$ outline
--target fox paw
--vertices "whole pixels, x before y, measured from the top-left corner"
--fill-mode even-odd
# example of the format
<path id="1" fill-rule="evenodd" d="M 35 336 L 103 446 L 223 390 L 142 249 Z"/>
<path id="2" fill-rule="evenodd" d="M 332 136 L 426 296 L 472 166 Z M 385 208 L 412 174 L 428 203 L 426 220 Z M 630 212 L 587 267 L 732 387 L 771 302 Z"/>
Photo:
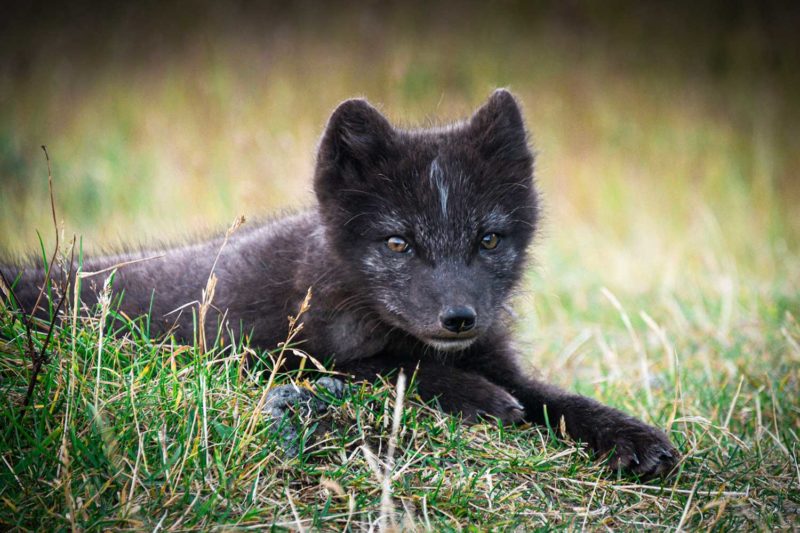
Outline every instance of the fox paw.
<path id="1" fill-rule="evenodd" d="M 267 396 L 263 410 L 264 415 L 270 420 L 278 433 L 279 443 L 287 455 L 294 457 L 299 455 L 302 424 L 302 420 L 322 414 L 328 409 L 332 400 L 341 399 L 344 395 L 346 386 L 343 381 L 325 375 L 315 383 L 314 391 L 293 385 L 281 385 L 270 390 Z"/>
<path id="2" fill-rule="evenodd" d="M 677 465 L 680 457 L 677 451 L 663 432 L 656 428 L 634 419 L 626 419 L 619 424 L 602 438 L 598 451 L 610 458 L 609 466 L 617 470 L 634 474 L 640 478 L 645 479 L 669 475 Z"/>
<path id="3" fill-rule="evenodd" d="M 489 390 L 478 390 L 475 398 L 463 406 L 461 410 L 464 421 L 468 423 L 475 423 L 481 420 L 495 419 L 505 425 L 514 425 L 522 422 L 525 414 L 523 405 L 512 395 L 500 387 L 495 387 Z"/>

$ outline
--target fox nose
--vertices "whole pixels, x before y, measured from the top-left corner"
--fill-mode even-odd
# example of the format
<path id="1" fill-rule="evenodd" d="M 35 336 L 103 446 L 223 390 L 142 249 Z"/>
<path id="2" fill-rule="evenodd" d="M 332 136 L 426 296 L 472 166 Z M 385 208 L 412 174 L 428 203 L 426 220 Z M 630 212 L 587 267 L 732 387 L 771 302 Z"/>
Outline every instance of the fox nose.
<path id="1" fill-rule="evenodd" d="M 443 327 L 449 331 L 455 333 L 461 333 L 471 330 L 475 325 L 477 316 L 473 308 L 466 306 L 459 306 L 446 309 L 440 316 L 440 321 Z"/>

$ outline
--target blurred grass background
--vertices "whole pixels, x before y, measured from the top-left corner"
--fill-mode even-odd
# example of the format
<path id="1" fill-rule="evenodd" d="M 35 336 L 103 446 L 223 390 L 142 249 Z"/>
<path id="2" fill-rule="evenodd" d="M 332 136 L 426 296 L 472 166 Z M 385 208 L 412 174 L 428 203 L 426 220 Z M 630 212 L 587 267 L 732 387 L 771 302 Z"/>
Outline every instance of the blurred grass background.
<path id="1" fill-rule="evenodd" d="M 69 231 L 85 235 L 88 245 L 179 236 L 189 228 L 224 225 L 237 214 L 259 215 L 275 208 L 308 205 L 315 144 L 333 107 L 345 97 L 366 96 L 402 125 L 441 122 L 467 116 L 496 86 L 508 86 L 522 99 L 539 154 L 538 174 L 548 207 L 543 246 L 560 245 L 589 257 L 599 254 L 618 268 L 641 268 L 636 277 L 621 273 L 626 282 L 636 282 L 688 247 L 707 248 L 717 243 L 750 267 L 798 247 L 800 167 L 798 47 L 791 40 L 795 18 L 770 6 L 680 4 L 660 6 L 621 2 L 594 4 L 521 2 L 420 4 L 375 2 L 362 4 L 298 2 L 269 4 L 199 2 L 188 5 L 148 3 L 119 7 L 80 3 L 58 9 L 31 6 L 4 21 L 0 79 L 0 142 L 1 246 L 20 252 L 35 244 L 34 229 L 49 230 L 45 163 L 39 145 L 46 144 L 52 154 L 59 212 Z M 609 256 L 615 248 L 639 260 Z"/>

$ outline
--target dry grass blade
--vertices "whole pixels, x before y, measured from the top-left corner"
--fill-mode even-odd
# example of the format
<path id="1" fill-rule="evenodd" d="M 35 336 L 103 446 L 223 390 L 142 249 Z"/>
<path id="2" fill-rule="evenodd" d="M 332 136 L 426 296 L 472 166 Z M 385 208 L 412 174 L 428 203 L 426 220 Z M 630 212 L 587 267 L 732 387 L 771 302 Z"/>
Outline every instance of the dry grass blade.
<path id="1" fill-rule="evenodd" d="M 383 531 L 395 530 L 396 526 L 394 505 L 392 499 L 392 475 L 394 468 L 394 460 L 403 413 L 403 405 L 406 386 L 406 377 L 402 369 L 398 376 L 395 389 L 396 393 L 392 421 L 392 427 L 385 459 L 384 460 L 384 470 L 381 482 L 381 513 L 379 521 L 379 529 Z"/>
<path id="2" fill-rule="evenodd" d="M 260 418 L 267 400 L 268 395 L 274 384 L 279 372 L 282 368 L 286 355 L 286 351 L 302 330 L 303 324 L 300 320 L 310 307 L 312 295 L 312 289 L 310 286 L 298 311 L 297 315 L 288 317 L 289 323 L 289 331 L 286 339 L 281 345 L 278 355 L 273 361 L 273 366 L 266 385 L 263 389 L 258 401 L 254 408 L 244 432 L 243 440 L 246 444 L 251 439 L 257 423 Z M 240 448 L 244 451 L 247 447 L 243 446 Z"/>
<path id="3" fill-rule="evenodd" d="M 208 344 L 206 322 L 209 310 L 211 308 L 218 279 L 214 272 L 217 266 L 219 258 L 231 235 L 237 231 L 245 221 L 245 216 L 238 216 L 233 222 L 226 232 L 222 242 L 218 250 L 209 273 L 206 285 L 202 292 L 201 300 L 198 309 L 198 329 L 199 343 L 202 353 L 207 352 L 209 348 Z"/>

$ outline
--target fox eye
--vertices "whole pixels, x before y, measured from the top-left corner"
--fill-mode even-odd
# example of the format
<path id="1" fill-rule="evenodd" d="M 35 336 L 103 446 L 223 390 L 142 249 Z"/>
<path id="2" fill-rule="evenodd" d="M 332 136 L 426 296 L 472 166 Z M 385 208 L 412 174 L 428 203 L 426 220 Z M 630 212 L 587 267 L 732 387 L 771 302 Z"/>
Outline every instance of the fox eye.
<path id="1" fill-rule="evenodd" d="M 387 238 L 386 243 L 387 247 L 393 252 L 400 253 L 404 253 L 410 251 L 410 245 L 406 240 L 401 237 L 397 236 L 392 236 Z"/>
<path id="2" fill-rule="evenodd" d="M 495 233 L 486 233 L 481 239 L 481 245 L 483 249 L 491 250 L 496 248 L 500 240 L 500 236 Z"/>

